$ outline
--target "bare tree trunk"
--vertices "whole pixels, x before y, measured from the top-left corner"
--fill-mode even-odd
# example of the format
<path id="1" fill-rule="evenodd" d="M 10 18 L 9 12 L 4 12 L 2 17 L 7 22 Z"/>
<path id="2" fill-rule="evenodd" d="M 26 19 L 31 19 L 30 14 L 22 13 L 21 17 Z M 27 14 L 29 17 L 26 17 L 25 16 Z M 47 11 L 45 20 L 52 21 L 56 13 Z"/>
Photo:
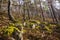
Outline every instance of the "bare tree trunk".
<path id="1" fill-rule="evenodd" d="M 31 14 L 32 19 L 31 17 L 32 20 L 33 18 L 33 13 L 34 9 L 33 8 L 35 7 L 31 6 L 34 4 L 31 4 L 30 8 Z"/>
<path id="2" fill-rule="evenodd" d="M 52 0 L 50 1 L 48 1 L 50 11 L 53 21 L 53 22 L 57 22 L 58 24 L 58 21 L 56 17 L 54 9 L 52 4 Z"/>
<path id="3" fill-rule="evenodd" d="M 52 4 L 51 5 L 51 6 L 54 18 L 57 23 L 58 23 L 58 21 L 55 14 Z"/>
<path id="4" fill-rule="evenodd" d="M 0 0 L 0 12 L 1 10 L 2 4 L 2 0 Z"/>
<path id="5" fill-rule="evenodd" d="M 26 4 L 27 8 L 28 18 L 29 21 L 30 19 L 30 12 L 29 7 L 29 3 Z"/>
<path id="6" fill-rule="evenodd" d="M 36 0 L 34 1 L 35 3 L 35 12 L 36 10 L 35 16 L 38 17 L 38 13 L 37 4 Z"/>
<path id="7" fill-rule="evenodd" d="M 26 19 L 25 14 L 25 1 L 22 7 L 23 7 L 23 15 L 22 13 L 23 19 L 23 24 Z M 25 0 L 23 0 L 23 1 L 24 1 Z"/>
<path id="8" fill-rule="evenodd" d="M 51 6 L 49 5 L 51 5 L 48 1 L 49 13 L 50 13 L 53 20 L 54 23 L 54 19 L 53 15 Z"/>
<path id="9" fill-rule="evenodd" d="M 39 0 L 40 4 L 40 8 L 43 19 L 43 21 L 45 21 L 44 14 L 42 13 L 44 13 L 41 5 L 41 1 Z"/>
<path id="10" fill-rule="evenodd" d="M 9 20 L 13 21 L 11 22 L 16 22 L 13 17 L 10 13 L 10 0 L 8 0 L 8 12 Z"/>

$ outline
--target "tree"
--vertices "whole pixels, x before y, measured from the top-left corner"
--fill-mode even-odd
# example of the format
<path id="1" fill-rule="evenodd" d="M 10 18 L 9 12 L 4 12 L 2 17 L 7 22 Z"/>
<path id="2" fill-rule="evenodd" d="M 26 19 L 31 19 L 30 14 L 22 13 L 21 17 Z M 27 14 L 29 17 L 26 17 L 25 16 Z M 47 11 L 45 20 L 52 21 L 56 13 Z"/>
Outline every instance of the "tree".
<path id="1" fill-rule="evenodd" d="M 13 17 L 13 15 L 11 15 L 10 10 L 10 0 L 8 0 L 8 12 L 9 20 L 13 21 L 11 22 L 16 22 Z"/>
<path id="2" fill-rule="evenodd" d="M 42 13 L 44 13 L 42 8 L 41 1 L 42 0 L 39 0 L 40 4 L 41 16 L 42 14 L 43 21 L 45 21 L 44 14 Z"/>
<path id="3" fill-rule="evenodd" d="M 54 8 L 52 2 L 52 0 L 51 0 L 47 2 L 51 5 L 49 5 L 50 9 L 49 7 L 51 15 L 53 19 L 53 21 L 58 23 L 58 21 L 55 14 Z"/>
<path id="4" fill-rule="evenodd" d="M 2 4 L 1 6 L 2 3 L 2 0 L 0 0 L 0 11 L 1 11 Z"/>

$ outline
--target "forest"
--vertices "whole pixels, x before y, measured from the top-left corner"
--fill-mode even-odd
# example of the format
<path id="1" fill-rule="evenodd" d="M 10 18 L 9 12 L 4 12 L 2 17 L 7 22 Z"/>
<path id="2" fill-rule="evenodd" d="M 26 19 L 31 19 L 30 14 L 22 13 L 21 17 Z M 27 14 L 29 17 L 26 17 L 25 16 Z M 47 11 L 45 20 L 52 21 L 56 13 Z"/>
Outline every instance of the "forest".
<path id="1" fill-rule="evenodd" d="M 0 0 L 0 40 L 60 40 L 60 0 Z"/>

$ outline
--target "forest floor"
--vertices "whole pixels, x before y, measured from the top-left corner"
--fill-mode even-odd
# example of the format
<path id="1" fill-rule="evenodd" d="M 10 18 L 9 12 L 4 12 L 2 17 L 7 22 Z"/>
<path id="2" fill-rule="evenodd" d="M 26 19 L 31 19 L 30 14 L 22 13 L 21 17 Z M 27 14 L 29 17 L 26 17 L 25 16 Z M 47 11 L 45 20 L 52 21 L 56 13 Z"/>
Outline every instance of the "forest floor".
<path id="1" fill-rule="evenodd" d="M 60 40 L 60 29 L 57 28 L 57 30 L 53 29 L 52 31 L 54 30 L 54 32 L 51 33 L 46 32 L 45 30 L 42 29 L 31 29 L 31 28 L 24 28 L 27 31 L 23 34 L 23 38 L 24 40 Z M 10 22 L 7 14 L 4 13 L 0 13 L 0 28 L 4 26 L 8 26 Z M 57 31 L 58 30 L 58 31 Z"/>

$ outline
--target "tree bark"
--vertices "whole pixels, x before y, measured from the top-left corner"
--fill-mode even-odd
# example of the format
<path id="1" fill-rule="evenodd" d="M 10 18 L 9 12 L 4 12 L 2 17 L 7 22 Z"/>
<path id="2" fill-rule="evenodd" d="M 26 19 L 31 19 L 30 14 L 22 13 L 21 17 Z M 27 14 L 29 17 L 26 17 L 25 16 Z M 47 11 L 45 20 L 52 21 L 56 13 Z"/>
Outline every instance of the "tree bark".
<path id="1" fill-rule="evenodd" d="M 43 10 L 41 5 L 41 1 L 39 0 L 40 4 L 41 16 L 42 14 L 43 21 L 45 21 L 44 14 L 43 15 Z"/>
<path id="2" fill-rule="evenodd" d="M 9 20 L 13 21 L 11 22 L 16 22 L 10 12 L 10 0 L 8 0 L 8 12 Z"/>

